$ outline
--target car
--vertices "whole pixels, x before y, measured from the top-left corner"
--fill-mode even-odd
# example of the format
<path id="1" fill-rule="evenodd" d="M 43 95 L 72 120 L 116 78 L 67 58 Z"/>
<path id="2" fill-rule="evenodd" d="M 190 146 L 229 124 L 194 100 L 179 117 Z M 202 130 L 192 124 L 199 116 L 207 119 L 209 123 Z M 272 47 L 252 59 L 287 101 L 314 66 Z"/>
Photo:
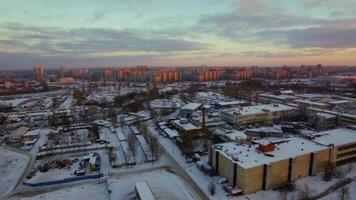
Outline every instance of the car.
<path id="1" fill-rule="evenodd" d="M 227 178 L 224 177 L 222 178 L 217 182 L 220 184 L 224 184 L 228 182 Z"/>
<path id="2" fill-rule="evenodd" d="M 86 174 L 86 170 L 75 170 L 74 173 L 74 175 L 79 176 L 84 176 Z"/>

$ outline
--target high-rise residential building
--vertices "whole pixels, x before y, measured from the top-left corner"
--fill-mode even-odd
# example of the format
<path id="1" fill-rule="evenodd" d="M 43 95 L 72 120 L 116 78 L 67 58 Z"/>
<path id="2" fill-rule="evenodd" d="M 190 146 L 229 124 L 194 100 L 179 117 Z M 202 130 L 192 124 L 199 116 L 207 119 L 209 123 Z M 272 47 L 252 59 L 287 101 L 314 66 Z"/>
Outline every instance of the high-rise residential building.
<path id="1" fill-rule="evenodd" d="M 199 76 L 199 80 L 202 81 L 212 81 L 219 80 L 220 78 L 221 71 L 216 69 L 206 69 L 208 70 L 204 70 L 200 71 Z"/>
<path id="2" fill-rule="evenodd" d="M 35 68 L 34 66 L 33 74 L 35 79 L 39 79 L 39 78 L 43 77 L 44 73 L 44 69 L 43 66 L 36 66 Z"/>
<path id="3" fill-rule="evenodd" d="M 160 71 L 154 78 L 155 82 L 160 82 L 164 83 L 167 82 L 171 82 L 180 81 L 181 79 L 181 72 L 177 71 Z"/>
<path id="4" fill-rule="evenodd" d="M 114 69 L 112 68 L 107 68 L 103 69 L 103 74 L 105 78 L 113 78 L 114 74 Z"/>
<path id="5" fill-rule="evenodd" d="M 86 68 L 77 68 L 73 69 L 73 76 L 76 77 L 81 77 L 88 76 L 89 70 Z"/>
<path id="6" fill-rule="evenodd" d="M 239 70 L 234 73 L 234 78 L 237 79 L 248 79 L 252 77 L 252 72 L 249 70 L 243 69 L 241 69 Z"/>
<path id="7" fill-rule="evenodd" d="M 59 71 L 58 77 L 59 76 L 61 78 L 68 76 L 71 74 L 72 69 L 68 67 L 61 67 Z"/>

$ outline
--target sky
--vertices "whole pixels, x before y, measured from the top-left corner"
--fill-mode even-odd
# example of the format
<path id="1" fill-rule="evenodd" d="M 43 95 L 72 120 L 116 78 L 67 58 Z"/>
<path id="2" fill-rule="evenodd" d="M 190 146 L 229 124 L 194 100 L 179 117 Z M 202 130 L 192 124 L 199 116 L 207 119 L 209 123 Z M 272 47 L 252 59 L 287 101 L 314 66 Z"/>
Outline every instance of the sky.
<path id="1" fill-rule="evenodd" d="M 198 66 L 202 65 L 217 66 L 235 65 L 240 66 L 257 65 L 261 66 L 315 64 L 332 65 L 356 65 L 356 0 L 99 0 L 0 0 L 0 70 L 29 69 L 36 65 L 42 65 L 46 68 L 57 68 L 62 66 L 79 67 L 128 66 L 144 65 L 153 66 Z"/>

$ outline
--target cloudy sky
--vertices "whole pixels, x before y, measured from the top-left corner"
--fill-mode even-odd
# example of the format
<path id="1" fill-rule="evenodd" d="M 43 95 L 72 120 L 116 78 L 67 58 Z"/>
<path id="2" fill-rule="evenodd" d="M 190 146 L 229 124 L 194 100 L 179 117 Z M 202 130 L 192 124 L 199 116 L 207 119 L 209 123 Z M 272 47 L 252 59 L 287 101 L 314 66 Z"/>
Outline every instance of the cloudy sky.
<path id="1" fill-rule="evenodd" d="M 334 64 L 356 65 L 356 0 L 100 0 L 0 0 L 0 70 L 17 69 L 29 69 L 38 64 L 54 68 L 61 66 L 86 67 L 105 66 L 133 66 L 142 64 L 163 66 L 192 65 L 267 65 Z"/>

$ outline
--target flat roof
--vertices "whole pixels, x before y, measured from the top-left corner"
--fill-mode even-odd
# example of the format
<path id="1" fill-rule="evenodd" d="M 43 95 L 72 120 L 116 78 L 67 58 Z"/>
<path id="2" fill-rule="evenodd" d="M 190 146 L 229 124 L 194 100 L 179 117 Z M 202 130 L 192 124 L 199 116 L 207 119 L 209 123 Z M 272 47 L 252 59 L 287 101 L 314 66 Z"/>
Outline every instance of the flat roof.
<path id="1" fill-rule="evenodd" d="M 202 104 L 198 103 L 189 103 L 187 104 L 180 109 L 189 110 L 195 110 L 199 108 Z"/>
<path id="2" fill-rule="evenodd" d="M 298 109 L 293 107 L 281 104 L 262 104 L 264 105 L 249 106 L 238 108 L 228 109 L 222 110 L 225 112 L 231 113 L 235 112 L 241 115 L 248 115 L 260 113 L 268 111 L 269 112 L 275 112 L 280 111 L 293 110 Z"/>
<path id="3" fill-rule="evenodd" d="M 320 102 L 317 102 L 308 100 L 296 99 L 298 100 L 294 100 L 294 102 L 299 103 L 304 103 L 312 105 L 324 106 L 328 106 L 328 104 Z"/>
<path id="4" fill-rule="evenodd" d="M 18 128 L 14 131 L 14 135 L 15 134 L 19 136 L 21 136 L 25 134 L 30 128 L 25 126 L 22 126 Z"/>
<path id="5" fill-rule="evenodd" d="M 355 101 L 347 100 L 333 100 L 335 101 L 330 101 L 329 104 L 343 104 L 348 103 L 352 103 Z"/>
<path id="6" fill-rule="evenodd" d="M 258 144 L 250 144 L 252 145 L 245 144 L 239 145 L 232 142 L 215 145 L 223 147 L 220 149 L 215 149 L 243 168 L 250 168 L 283 160 L 300 156 L 305 154 L 319 151 L 327 148 L 327 147 L 308 140 L 296 137 L 291 138 L 271 138 L 260 140 L 254 141 L 260 144 L 276 143 L 274 151 L 267 152 L 268 155 L 258 150 L 257 151 Z"/>
<path id="7" fill-rule="evenodd" d="M 248 103 L 247 102 L 243 100 L 239 100 L 237 101 L 231 101 L 225 102 L 227 101 L 221 102 L 216 103 L 221 106 L 228 105 L 236 105 Z"/>
<path id="8" fill-rule="evenodd" d="M 314 140 L 314 141 L 324 145 L 334 144 L 335 146 L 339 146 L 356 142 L 356 130 L 349 129 L 345 128 L 336 128 L 338 129 L 334 129 L 321 132 L 320 132 L 314 135 L 316 136 Z"/>
<path id="9" fill-rule="evenodd" d="M 183 119 L 174 120 L 173 123 L 185 130 L 187 131 L 189 130 L 200 129 L 194 125 L 187 120 L 186 118 L 181 118 Z"/>
<path id="10" fill-rule="evenodd" d="M 149 187 L 147 183 L 145 182 L 147 181 L 143 181 L 141 182 L 136 182 L 135 185 L 136 190 L 141 200 L 155 200 L 154 196 L 153 196 L 152 192 Z"/>
<path id="11" fill-rule="evenodd" d="M 166 134 L 171 138 L 178 137 L 179 136 L 177 131 L 176 130 L 168 129 L 170 128 L 167 128 L 163 129 Z"/>

